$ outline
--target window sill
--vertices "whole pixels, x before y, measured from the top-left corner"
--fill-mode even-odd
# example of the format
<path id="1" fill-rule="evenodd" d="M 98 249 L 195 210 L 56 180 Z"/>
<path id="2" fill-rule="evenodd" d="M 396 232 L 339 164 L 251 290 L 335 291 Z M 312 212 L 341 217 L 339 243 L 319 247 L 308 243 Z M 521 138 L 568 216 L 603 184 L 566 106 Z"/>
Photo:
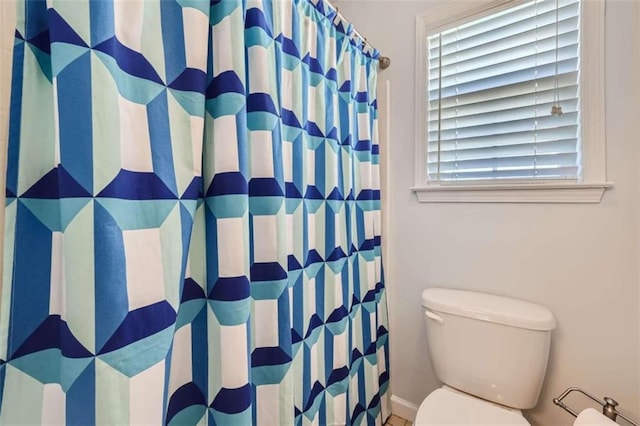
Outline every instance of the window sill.
<path id="1" fill-rule="evenodd" d="M 507 183 L 479 185 L 475 184 L 457 185 L 459 184 L 423 186 L 414 187 L 410 189 L 415 192 L 419 202 L 444 203 L 562 203 L 595 204 L 600 202 L 606 189 L 614 185 L 609 182 L 585 183 Z"/>

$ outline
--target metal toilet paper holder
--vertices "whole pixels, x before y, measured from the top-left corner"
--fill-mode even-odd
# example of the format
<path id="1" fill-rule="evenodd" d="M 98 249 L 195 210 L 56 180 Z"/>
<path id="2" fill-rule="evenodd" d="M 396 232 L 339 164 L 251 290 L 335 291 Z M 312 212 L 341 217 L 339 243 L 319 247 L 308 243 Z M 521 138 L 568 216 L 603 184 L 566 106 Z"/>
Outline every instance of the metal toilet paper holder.
<path id="1" fill-rule="evenodd" d="M 633 426 L 640 426 L 635 422 L 630 419 L 615 409 L 619 404 L 616 400 L 610 397 L 604 397 L 604 401 L 601 400 L 581 389 L 576 387 L 570 387 L 557 397 L 553 399 L 553 402 L 575 417 L 579 416 L 577 412 L 569 407 L 561 401 L 570 393 L 576 391 L 588 397 L 602 406 L 602 414 L 608 418 L 615 422 L 618 415 Z"/>

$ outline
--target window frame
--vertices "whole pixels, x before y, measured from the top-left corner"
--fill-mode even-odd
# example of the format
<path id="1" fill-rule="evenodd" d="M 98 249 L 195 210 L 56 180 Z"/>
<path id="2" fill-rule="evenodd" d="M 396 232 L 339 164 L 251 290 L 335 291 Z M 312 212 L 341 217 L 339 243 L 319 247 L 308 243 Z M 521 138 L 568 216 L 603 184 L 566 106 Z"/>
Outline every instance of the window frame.
<path id="1" fill-rule="evenodd" d="M 436 4 L 416 17 L 415 173 L 415 182 L 411 190 L 415 192 L 419 202 L 480 202 L 539 203 L 599 203 L 606 189 L 613 185 L 606 178 L 605 81 L 604 59 L 605 2 L 582 0 L 580 15 L 580 94 L 581 164 L 582 174 L 578 180 L 534 180 L 526 179 L 457 181 L 429 181 L 427 174 L 427 123 L 428 105 L 427 84 L 428 36 L 479 18 L 526 3 L 532 0 L 483 0 L 474 2 L 460 1 L 449 1 Z"/>

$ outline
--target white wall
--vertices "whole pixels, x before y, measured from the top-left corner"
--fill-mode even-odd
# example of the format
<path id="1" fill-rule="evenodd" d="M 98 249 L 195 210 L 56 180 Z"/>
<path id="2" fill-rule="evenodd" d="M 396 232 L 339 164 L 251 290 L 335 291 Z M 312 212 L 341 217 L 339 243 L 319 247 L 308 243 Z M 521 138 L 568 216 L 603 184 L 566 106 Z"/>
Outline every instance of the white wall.
<path id="1" fill-rule="evenodd" d="M 438 286 L 472 289 L 521 298 L 545 305 L 555 313 L 559 326 L 553 333 L 551 354 L 547 377 L 538 406 L 524 414 L 536 425 L 569 425 L 573 418 L 552 403 L 552 398 L 569 386 L 578 386 L 598 396 L 614 396 L 627 413 L 640 420 L 640 291 L 639 262 L 640 174 L 640 117 L 639 16 L 640 2 L 633 0 L 607 0 L 606 36 L 607 176 L 615 185 L 598 205 L 420 204 L 409 189 L 413 184 L 415 15 L 427 9 L 429 1 L 344 0 L 336 3 L 343 15 L 386 56 L 391 57 L 391 67 L 380 74 L 380 80 L 391 80 L 391 120 L 389 201 L 387 241 L 390 254 L 385 261 L 390 302 L 391 386 L 393 395 L 416 404 L 439 385 L 429 364 L 419 296 L 424 288 Z M 587 406 L 580 397 L 567 400 L 578 409 Z"/>

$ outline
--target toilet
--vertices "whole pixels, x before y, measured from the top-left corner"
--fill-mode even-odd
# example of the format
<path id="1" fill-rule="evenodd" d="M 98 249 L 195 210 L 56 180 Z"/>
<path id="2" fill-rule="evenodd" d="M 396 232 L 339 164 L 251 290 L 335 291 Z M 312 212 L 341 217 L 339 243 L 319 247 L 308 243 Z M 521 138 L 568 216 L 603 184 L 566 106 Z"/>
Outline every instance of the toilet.
<path id="1" fill-rule="evenodd" d="M 518 426 L 530 425 L 520 410 L 533 408 L 537 403 L 547 367 L 551 333 L 557 324 L 553 315 L 546 307 L 516 299 L 477 292 L 438 288 L 429 288 L 422 293 L 422 302 L 425 318 L 428 349 L 435 374 L 444 385 L 430 394 L 419 406 L 414 425 L 423 426 L 464 425 L 483 425 L 487 426 L 504 425 Z"/>

